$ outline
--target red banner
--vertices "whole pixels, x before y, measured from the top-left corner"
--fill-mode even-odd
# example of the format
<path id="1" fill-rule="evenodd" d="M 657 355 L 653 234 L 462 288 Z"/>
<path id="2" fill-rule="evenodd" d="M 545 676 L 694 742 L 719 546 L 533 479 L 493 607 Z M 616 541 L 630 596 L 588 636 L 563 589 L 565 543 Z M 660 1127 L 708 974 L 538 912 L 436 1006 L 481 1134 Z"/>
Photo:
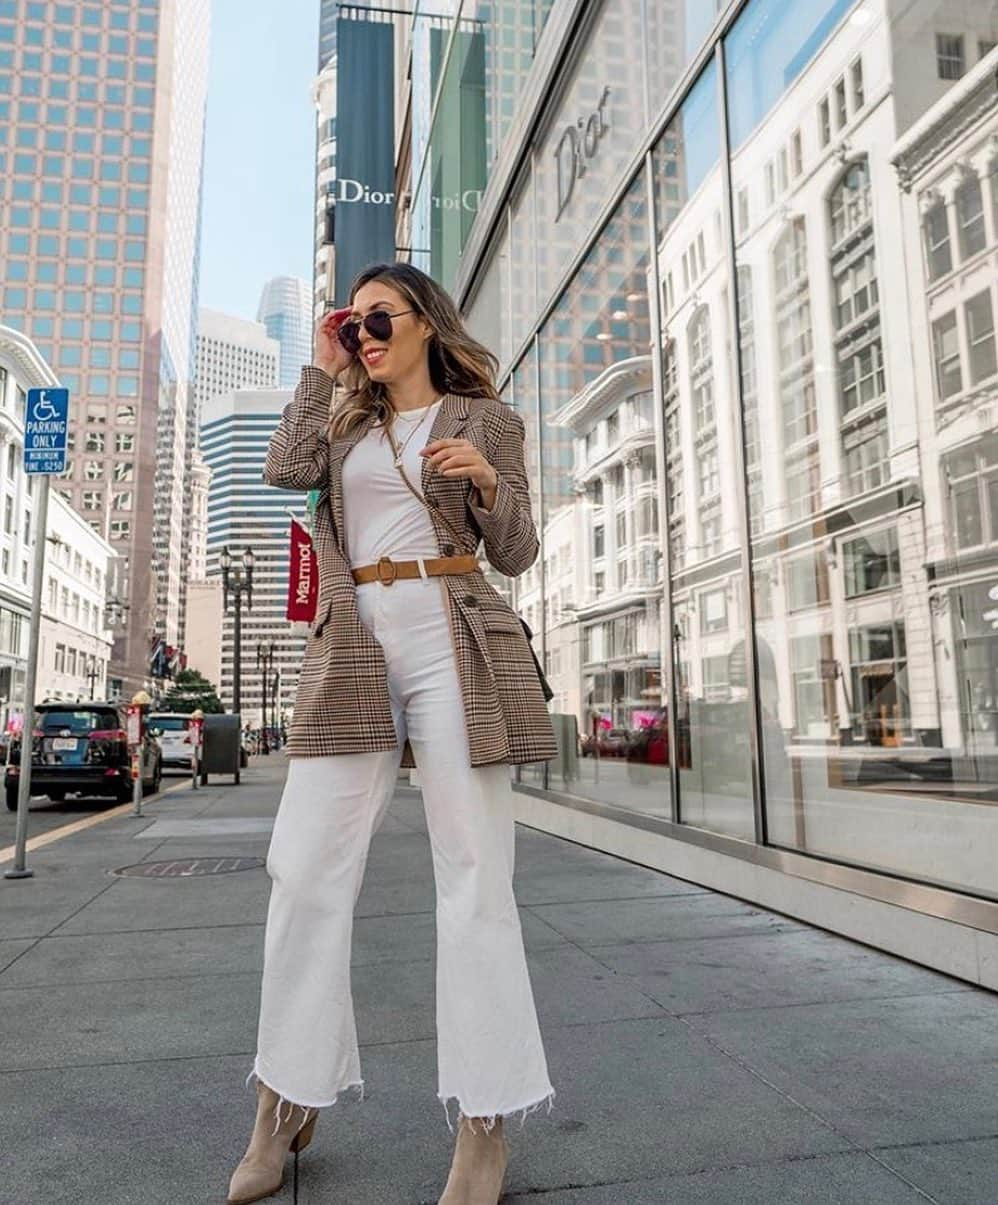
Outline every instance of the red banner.
<path id="1" fill-rule="evenodd" d="M 286 616 L 289 621 L 310 623 L 314 621 L 318 594 L 318 570 L 316 558 L 310 535 L 300 523 L 293 520 L 291 524 L 289 587 Z"/>

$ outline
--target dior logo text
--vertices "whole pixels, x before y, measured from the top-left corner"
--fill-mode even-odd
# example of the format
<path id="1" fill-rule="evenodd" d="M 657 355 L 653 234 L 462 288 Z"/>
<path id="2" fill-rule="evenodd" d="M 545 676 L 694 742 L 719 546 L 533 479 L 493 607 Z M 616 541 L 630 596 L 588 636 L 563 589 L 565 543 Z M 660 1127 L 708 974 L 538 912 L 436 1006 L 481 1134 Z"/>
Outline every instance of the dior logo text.
<path id="1" fill-rule="evenodd" d="M 611 90 L 608 85 L 603 91 L 598 106 L 587 118 L 579 118 L 575 124 L 566 127 L 554 152 L 557 169 L 558 208 L 555 220 L 559 219 L 572 198 L 577 181 L 585 175 L 588 162 L 595 157 L 601 141 L 610 128 L 607 110 Z"/>

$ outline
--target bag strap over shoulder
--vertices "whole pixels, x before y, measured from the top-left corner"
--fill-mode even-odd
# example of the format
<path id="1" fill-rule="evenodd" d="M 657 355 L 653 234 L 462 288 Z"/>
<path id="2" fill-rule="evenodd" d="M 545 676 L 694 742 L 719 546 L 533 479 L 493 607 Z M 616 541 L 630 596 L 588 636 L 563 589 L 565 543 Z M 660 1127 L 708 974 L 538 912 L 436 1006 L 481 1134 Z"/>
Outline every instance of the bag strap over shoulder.
<path id="1" fill-rule="evenodd" d="M 443 514 L 439 507 L 433 505 L 414 487 L 405 470 L 399 457 L 397 445 L 393 434 L 389 428 L 385 428 L 392 448 L 394 464 L 408 489 L 427 510 L 428 512 L 435 513 L 456 539 L 459 547 L 463 542 L 463 537 Z"/>
<path id="2" fill-rule="evenodd" d="M 462 537 L 437 507 L 428 502 L 413 486 L 401 463 L 393 433 L 386 428 L 393 452 L 393 461 L 407 487 L 428 511 L 434 512 L 456 537 L 459 547 Z M 545 701 L 550 702 L 555 693 L 549 683 L 532 644 L 532 633 L 524 618 L 515 612 L 524 632 L 528 649 L 530 653 Z"/>

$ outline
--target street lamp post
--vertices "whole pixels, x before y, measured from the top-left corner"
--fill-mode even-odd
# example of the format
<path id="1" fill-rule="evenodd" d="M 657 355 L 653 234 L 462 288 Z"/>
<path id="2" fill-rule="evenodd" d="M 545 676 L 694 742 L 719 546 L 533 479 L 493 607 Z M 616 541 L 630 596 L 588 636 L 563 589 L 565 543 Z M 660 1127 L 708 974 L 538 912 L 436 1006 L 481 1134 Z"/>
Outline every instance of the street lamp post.
<path id="1" fill-rule="evenodd" d="M 90 692 L 90 701 L 94 700 L 95 684 L 97 678 L 99 674 L 98 665 L 98 659 L 96 654 L 90 654 L 87 676 Z"/>
<path id="2" fill-rule="evenodd" d="M 241 634 L 242 594 L 246 593 L 247 609 L 252 609 L 252 590 L 254 555 L 250 548 L 245 549 L 241 558 L 241 565 L 233 565 L 233 558 L 226 545 L 220 555 L 223 583 L 223 607 L 227 611 L 229 593 L 233 595 L 235 605 L 233 687 L 233 714 L 241 714 Z"/>
<path id="3" fill-rule="evenodd" d="M 268 695 L 268 681 L 272 669 L 275 651 L 274 645 L 272 641 L 259 642 L 257 649 L 257 664 L 261 671 L 262 681 L 262 720 L 260 753 L 265 754 L 270 754 L 267 709 Z"/>

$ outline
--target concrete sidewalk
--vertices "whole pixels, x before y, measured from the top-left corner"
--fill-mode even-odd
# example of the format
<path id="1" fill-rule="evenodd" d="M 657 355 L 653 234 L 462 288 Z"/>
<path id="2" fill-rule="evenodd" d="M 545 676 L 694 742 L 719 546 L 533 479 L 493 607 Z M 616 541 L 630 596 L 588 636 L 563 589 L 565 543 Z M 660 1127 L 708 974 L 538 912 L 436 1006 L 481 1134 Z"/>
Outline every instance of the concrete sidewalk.
<path id="1" fill-rule="evenodd" d="M 506 1205 L 787 1205 L 886 1205 L 931 1201 L 955 1205 L 994 1205 L 998 1198 L 998 1000 L 991 994 L 692 885 L 522 828 L 518 835 L 517 895 L 556 1096 L 554 1111 L 508 1127 L 513 1148 Z M 0 883 L 0 1197 L 4 1205 L 171 1205 L 220 1202 L 250 1132 L 255 1097 L 243 1084 L 252 1062 L 269 879 L 261 868 L 201 877 L 121 878 L 108 872 L 128 865 L 191 858 L 264 857 L 284 769 L 283 757 L 256 758 L 239 786 L 184 787 L 147 805 L 145 819 L 118 816 L 29 854 L 34 880 Z M 449 1164 L 451 1141 L 436 1094 L 433 1006 L 434 889 L 419 792 L 402 787 L 372 849 L 355 927 L 354 984 L 367 1098 L 325 1112 L 302 1163 L 302 1205 L 413 1205 L 436 1202 Z M 291 1201 L 290 1184 L 275 1200 Z"/>

